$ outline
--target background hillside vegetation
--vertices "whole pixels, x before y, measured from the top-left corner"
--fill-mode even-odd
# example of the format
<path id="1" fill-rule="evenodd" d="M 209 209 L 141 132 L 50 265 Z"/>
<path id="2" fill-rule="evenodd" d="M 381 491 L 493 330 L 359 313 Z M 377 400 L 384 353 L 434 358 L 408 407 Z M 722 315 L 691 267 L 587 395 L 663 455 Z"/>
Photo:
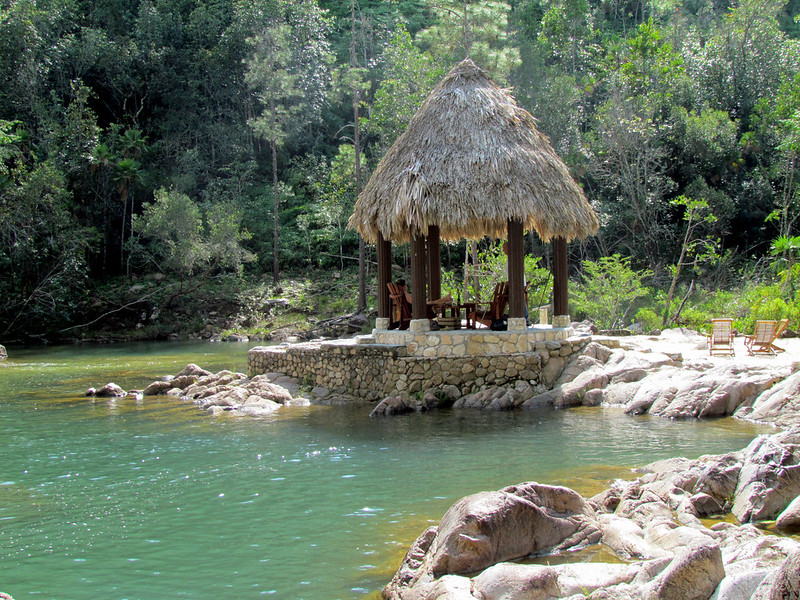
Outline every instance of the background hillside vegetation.
<path id="1" fill-rule="evenodd" d="M 702 325 L 712 316 L 733 315 L 744 330 L 757 318 L 800 317 L 799 157 L 800 151 L 800 0 L 513 0 L 509 1 L 393 0 L 0 0 L 0 339 L 8 342 L 83 336 L 86 331 L 134 329 L 141 338 L 215 329 L 268 331 L 288 325 L 311 328 L 316 320 L 358 311 L 359 263 L 365 270 L 367 312 L 374 301 L 374 249 L 368 246 L 359 261 L 359 236 L 345 226 L 357 193 L 356 163 L 363 183 L 437 81 L 467 53 L 534 115 L 602 218 L 602 230 L 589 240 L 570 244 L 573 316 L 594 318 L 600 327 Z M 499 241 L 486 239 L 473 248 L 464 242 L 442 246 L 447 288 L 462 296 L 490 287 Z M 531 233 L 526 238 L 533 306 L 548 303 L 547 248 Z M 407 268 L 407 248 L 395 247 L 395 264 Z"/>

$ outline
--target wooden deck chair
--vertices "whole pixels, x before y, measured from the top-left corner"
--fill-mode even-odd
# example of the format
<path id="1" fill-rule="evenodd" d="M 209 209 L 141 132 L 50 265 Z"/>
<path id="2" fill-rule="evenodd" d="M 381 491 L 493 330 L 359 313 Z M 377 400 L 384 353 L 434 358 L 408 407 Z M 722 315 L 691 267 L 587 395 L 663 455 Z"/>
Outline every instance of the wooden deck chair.
<path id="1" fill-rule="evenodd" d="M 709 352 L 711 356 L 716 353 L 723 354 L 734 355 L 733 339 L 734 339 L 732 326 L 733 320 L 728 318 L 722 318 L 718 319 L 712 319 L 711 323 L 712 327 L 711 332 L 708 336 Z"/>
<path id="2" fill-rule="evenodd" d="M 776 321 L 770 320 L 758 320 L 755 325 L 754 334 L 745 336 L 745 345 L 750 355 L 776 355 L 776 348 L 773 343 L 777 337 L 778 327 Z"/>
<path id="3" fill-rule="evenodd" d="M 779 321 L 778 325 L 775 332 L 775 340 L 779 339 L 782 335 L 787 327 L 789 322 L 788 318 Z M 776 352 L 783 352 L 786 350 L 777 346 L 773 343 L 771 343 L 772 349 Z"/>
<path id="4" fill-rule="evenodd" d="M 401 286 L 390 281 L 387 285 L 390 296 L 391 304 L 389 329 L 397 329 L 404 330 L 408 329 L 411 318 L 411 306 L 407 299 Z"/>
<path id="5" fill-rule="evenodd" d="M 469 316 L 473 322 L 479 322 L 483 324 L 487 327 L 491 327 L 493 323 L 497 322 L 504 318 L 508 306 L 509 298 L 509 283 L 506 281 L 496 284 L 494 289 L 492 299 L 487 308 L 481 308 L 479 304 L 476 304 L 474 310 L 472 310 Z"/>

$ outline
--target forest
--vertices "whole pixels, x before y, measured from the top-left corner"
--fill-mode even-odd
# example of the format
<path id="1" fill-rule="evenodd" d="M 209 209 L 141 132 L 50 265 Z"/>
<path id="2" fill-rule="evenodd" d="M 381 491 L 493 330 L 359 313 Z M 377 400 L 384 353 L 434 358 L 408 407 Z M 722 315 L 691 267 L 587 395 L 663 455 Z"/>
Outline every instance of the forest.
<path id="1" fill-rule="evenodd" d="M 570 244 L 571 314 L 595 319 L 601 327 L 701 326 L 710 316 L 733 315 L 742 328 L 756 319 L 786 317 L 800 323 L 800 183 L 796 176 L 800 143 L 800 0 L 357 0 L 0 0 L 0 339 L 26 341 L 102 324 L 105 316 L 130 312 L 152 338 L 169 331 L 169 307 L 218 293 L 255 306 L 286 293 L 289 283 L 315 277 L 346 301 L 337 308 L 360 313 L 374 304 L 374 250 L 346 225 L 359 189 L 432 88 L 455 63 L 468 55 L 531 112 L 601 217 L 599 234 Z M 459 289 L 471 268 L 487 278 L 498 259 L 498 239 L 451 244 L 444 248 L 445 289 Z M 531 271 L 548 266 L 549 249 L 532 234 L 526 236 Z M 407 249 L 395 247 L 395 263 L 407 265 Z M 360 264 L 367 272 L 360 287 L 355 278 Z"/>

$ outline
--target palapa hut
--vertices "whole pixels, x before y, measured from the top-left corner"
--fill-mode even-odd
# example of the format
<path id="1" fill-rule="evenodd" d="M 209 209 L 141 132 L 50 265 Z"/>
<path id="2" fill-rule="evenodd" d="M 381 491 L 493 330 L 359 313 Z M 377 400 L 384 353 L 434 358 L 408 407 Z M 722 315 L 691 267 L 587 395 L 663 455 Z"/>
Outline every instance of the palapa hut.
<path id="1" fill-rule="evenodd" d="M 378 317 L 388 317 L 390 309 L 387 288 L 391 275 L 391 242 L 411 242 L 411 279 L 413 294 L 412 319 L 425 319 L 426 299 L 440 296 L 439 241 L 508 236 L 509 316 L 524 317 L 523 256 L 523 231 L 534 229 L 543 241 L 554 241 L 554 315 L 567 315 L 566 276 L 566 241 L 594 234 L 599 225 L 593 209 L 544 134 L 539 132 L 530 113 L 518 106 L 508 91 L 497 86 L 469 58 L 456 65 L 429 95 L 402 134 L 384 156 L 357 201 L 349 222 L 367 241 L 378 244 Z"/>

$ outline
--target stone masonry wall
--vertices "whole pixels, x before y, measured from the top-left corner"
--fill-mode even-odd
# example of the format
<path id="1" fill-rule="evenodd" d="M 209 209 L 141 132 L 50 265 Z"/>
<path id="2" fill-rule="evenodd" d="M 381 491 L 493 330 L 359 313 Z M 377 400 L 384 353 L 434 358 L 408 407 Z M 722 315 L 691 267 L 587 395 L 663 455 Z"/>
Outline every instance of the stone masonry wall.
<path id="1" fill-rule="evenodd" d="M 337 394 L 345 394 L 372 401 L 378 401 L 390 395 L 410 395 L 449 384 L 455 385 L 465 395 L 487 387 L 499 386 L 521 380 L 550 387 L 561 373 L 568 357 L 582 349 L 592 338 L 583 336 L 576 336 L 560 341 L 543 341 L 532 344 L 532 350 L 491 356 L 435 357 L 410 356 L 405 346 L 374 344 L 359 344 L 352 340 L 295 344 L 283 346 L 257 347 L 250 350 L 248 358 L 248 372 L 250 376 L 274 372 L 297 378 L 309 387 L 321 386 Z"/>

